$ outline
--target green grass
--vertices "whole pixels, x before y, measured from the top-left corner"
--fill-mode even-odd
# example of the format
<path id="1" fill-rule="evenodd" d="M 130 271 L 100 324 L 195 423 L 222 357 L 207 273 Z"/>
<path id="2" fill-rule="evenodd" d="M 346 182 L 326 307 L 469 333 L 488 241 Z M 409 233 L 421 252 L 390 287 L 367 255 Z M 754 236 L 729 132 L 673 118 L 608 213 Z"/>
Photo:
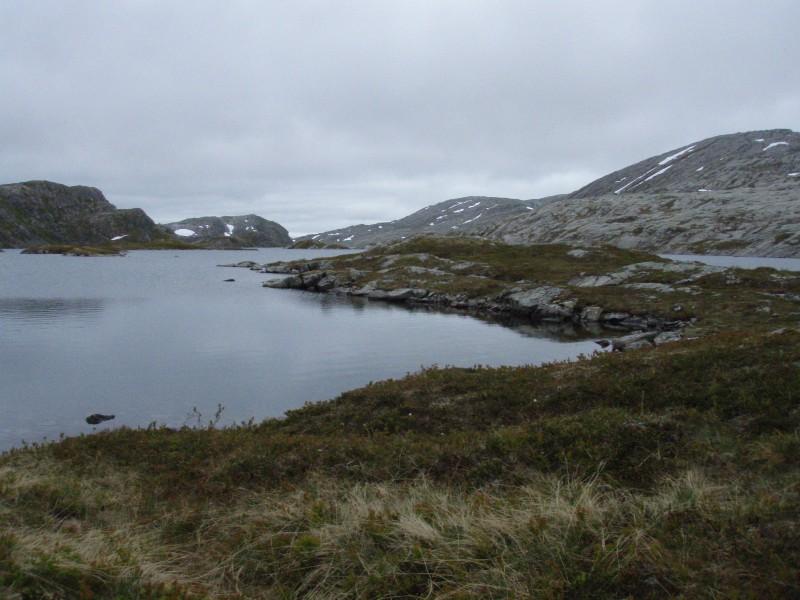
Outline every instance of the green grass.
<path id="1" fill-rule="evenodd" d="M 537 367 L 428 368 L 399 380 L 382 381 L 287 413 L 284 419 L 227 427 L 117 429 L 10 452 L 0 456 L 0 595 L 24 598 L 525 598 L 800 597 L 800 343 L 797 275 L 764 269 L 709 274 L 693 282 L 694 292 L 658 293 L 621 287 L 577 288 L 568 284 L 575 276 L 612 273 L 630 264 L 661 259 L 642 253 L 602 247 L 575 258 L 564 245 L 517 247 L 466 238 L 420 238 L 363 253 L 316 261 L 335 274 L 360 269 L 359 285 L 375 279 L 400 288 L 417 283 L 476 297 L 530 284 L 559 284 L 582 305 L 698 319 L 688 331 L 704 334 L 700 338 L 634 352 L 601 354 Z M 683 275 L 656 270 L 642 272 L 630 281 L 680 285 Z M 430 275 L 408 267 L 436 268 L 451 275 Z"/>
<path id="2" fill-rule="evenodd" d="M 9 453 L 0 458 L 1 587 L 28 597 L 123 597 L 329 598 L 432 597 L 472 598 L 607 597 L 790 597 L 798 594 L 800 467 L 800 332 L 777 334 L 727 333 L 639 352 L 601 355 L 538 367 L 428 369 L 400 380 L 380 382 L 288 413 L 287 418 L 228 428 L 115 430 Z"/>

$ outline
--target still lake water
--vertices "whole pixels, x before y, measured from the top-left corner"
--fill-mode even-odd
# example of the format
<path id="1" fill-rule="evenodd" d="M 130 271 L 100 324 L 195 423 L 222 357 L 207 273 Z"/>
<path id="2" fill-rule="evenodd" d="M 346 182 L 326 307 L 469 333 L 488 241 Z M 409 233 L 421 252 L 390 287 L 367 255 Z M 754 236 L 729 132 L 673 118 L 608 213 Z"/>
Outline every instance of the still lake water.
<path id="1" fill-rule="evenodd" d="M 328 256 L 336 251 L 264 249 L 257 251 L 136 251 L 124 257 L 83 258 L 46 255 L 23 255 L 16 251 L 0 252 L 0 451 L 28 442 L 93 431 L 83 420 L 93 412 L 116 414 L 116 420 L 97 426 L 97 430 L 121 425 L 144 426 L 153 421 L 171 426 L 196 423 L 187 418 L 195 406 L 207 422 L 221 403 L 225 407 L 220 424 L 277 416 L 308 401 L 324 400 L 372 381 L 399 377 L 433 364 L 462 366 L 531 364 L 571 358 L 598 350 L 590 340 L 565 339 L 533 326 L 511 328 L 460 315 L 411 310 L 385 303 L 353 300 L 309 293 L 261 288 L 261 281 L 274 277 L 244 269 L 221 269 L 215 265 L 249 259 L 259 262 Z"/>
<path id="2" fill-rule="evenodd" d="M 716 266 L 731 267 L 750 269 L 765 267 L 790 271 L 800 271 L 800 258 L 780 258 L 758 257 L 730 256 L 698 255 L 684 255 L 662 254 L 660 256 L 674 260 L 681 261 L 697 261 Z"/>

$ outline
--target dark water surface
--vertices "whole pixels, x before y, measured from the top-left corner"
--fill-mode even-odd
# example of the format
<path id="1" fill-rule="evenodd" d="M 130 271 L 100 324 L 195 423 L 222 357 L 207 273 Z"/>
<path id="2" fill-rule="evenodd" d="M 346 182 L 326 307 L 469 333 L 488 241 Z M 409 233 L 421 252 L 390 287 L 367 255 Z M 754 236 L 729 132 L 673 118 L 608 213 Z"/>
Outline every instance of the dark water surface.
<path id="1" fill-rule="evenodd" d="M 349 300 L 309 293 L 261 288 L 261 281 L 273 277 L 243 269 L 221 269 L 216 264 L 247 260 L 262 262 L 337 254 L 331 251 L 263 249 L 256 251 L 137 251 L 122 257 L 83 258 L 46 255 L 22 255 L 16 251 L 0 252 L 0 450 L 30 442 L 93 431 L 83 420 L 92 412 L 114 413 L 117 419 L 97 427 L 144 426 L 154 421 L 172 426 L 196 423 L 187 417 L 195 406 L 208 421 L 219 403 L 225 405 L 221 424 L 280 415 L 304 402 L 332 398 L 341 392 L 377 380 L 400 376 L 432 364 L 461 366 L 527 364 L 569 358 L 598 349 L 591 341 L 559 338 L 546 330 L 530 327 L 509 328 L 460 315 L 410 310 L 385 303 Z M 222 282 L 232 276 L 235 283 Z"/>

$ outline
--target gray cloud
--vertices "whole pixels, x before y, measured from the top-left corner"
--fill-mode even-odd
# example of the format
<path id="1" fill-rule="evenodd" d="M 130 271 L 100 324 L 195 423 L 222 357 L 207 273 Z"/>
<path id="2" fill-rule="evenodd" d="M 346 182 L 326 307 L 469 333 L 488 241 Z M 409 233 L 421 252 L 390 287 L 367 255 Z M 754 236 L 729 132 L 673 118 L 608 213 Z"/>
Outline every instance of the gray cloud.
<path id="1" fill-rule="evenodd" d="M 0 181 L 40 178 L 99 186 L 120 207 L 140 206 L 160 221 L 207 214 L 254 212 L 285 224 L 293 233 L 317 231 L 354 223 L 396 218 L 427 204 L 458 195 L 487 194 L 528 198 L 570 191 L 613 169 L 696 139 L 727 132 L 800 125 L 799 35 L 800 5 L 794 0 L 703 2 L 680 0 L 666 3 L 632 1 L 584 2 L 432 0 L 311 2 L 77 2 L 8 0 L 0 5 L 0 140 Z"/>

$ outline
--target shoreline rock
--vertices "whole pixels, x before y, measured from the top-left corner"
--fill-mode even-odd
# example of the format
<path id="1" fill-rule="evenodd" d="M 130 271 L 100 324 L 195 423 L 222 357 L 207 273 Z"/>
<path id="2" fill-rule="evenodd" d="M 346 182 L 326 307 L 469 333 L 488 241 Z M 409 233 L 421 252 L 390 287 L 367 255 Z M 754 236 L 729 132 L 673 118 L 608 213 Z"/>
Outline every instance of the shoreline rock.
<path id="1" fill-rule="evenodd" d="M 382 288 L 374 280 L 362 286 L 352 278 L 341 280 L 337 274 L 279 263 L 266 266 L 260 271 L 279 274 L 291 273 L 284 277 L 264 281 L 261 286 L 273 289 L 292 289 L 320 293 L 359 297 L 375 300 L 412 305 L 425 305 L 458 309 L 468 314 L 482 314 L 501 315 L 527 319 L 534 323 L 571 323 L 583 326 L 591 324 L 611 329 L 656 331 L 652 338 L 663 332 L 673 332 L 687 325 L 689 320 L 667 319 L 653 315 L 637 315 L 625 312 L 606 311 L 600 306 L 582 306 L 574 299 L 559 299 L 567 290 L 558 287 L 546 285 L 502 293 L 492 297 L 470 298 L 464 294 L 446 294 L 422 288 L 405 287 L 388 289 Z"/>

